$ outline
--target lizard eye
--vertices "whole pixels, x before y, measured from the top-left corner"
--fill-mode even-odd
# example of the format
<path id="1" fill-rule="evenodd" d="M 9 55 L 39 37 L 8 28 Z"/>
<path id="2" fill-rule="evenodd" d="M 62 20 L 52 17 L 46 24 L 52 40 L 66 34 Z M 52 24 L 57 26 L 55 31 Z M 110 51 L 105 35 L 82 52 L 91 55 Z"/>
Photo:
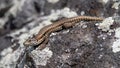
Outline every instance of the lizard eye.
<path id="1" fill-rule="evenodd" d="M 33 41 L 34 42 L 37 40 L 35 39 L 31 39 L 31 43 Z"/>
<path id="2" fill-rule="evenodd" d="M 33 38 L 28 41 L 32 43 L 31 44 L 36 42 L 37 40 Z"/>

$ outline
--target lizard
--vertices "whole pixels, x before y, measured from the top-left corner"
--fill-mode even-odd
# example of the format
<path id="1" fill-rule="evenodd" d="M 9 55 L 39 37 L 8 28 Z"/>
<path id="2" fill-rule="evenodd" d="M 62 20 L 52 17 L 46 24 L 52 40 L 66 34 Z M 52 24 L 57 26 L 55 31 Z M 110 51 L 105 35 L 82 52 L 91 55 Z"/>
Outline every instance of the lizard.
<path id="1" fill-rule="evenodd" d="M 25 45 L 23 46 L 34 46 L 39 45 L 38 48 L 40 49 L 44 49 L 48 41 L 48 39 L 49 35 L 53 32 L 55 32 L 59 30 L 62 30 L 63 26 L 65 28 L 69 28 L 73 26 L 80 21 L 103 21 L 103 18 L 98 17 L 84 16 L 75 16 L 77 17 L 68 18 L 55 22 L 52 24 L 48 25 L 44 27 L 39 31 L 37 35 L 33 36 L 32 38 L 28 38 L 23 44 Z"/>

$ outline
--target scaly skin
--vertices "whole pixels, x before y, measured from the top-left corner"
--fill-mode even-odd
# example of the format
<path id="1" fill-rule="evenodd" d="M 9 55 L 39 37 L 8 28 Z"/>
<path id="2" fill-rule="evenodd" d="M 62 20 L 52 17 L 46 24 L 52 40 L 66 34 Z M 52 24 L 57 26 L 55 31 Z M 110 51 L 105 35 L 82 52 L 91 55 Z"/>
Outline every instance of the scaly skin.
<path id="1" fill-rule="evenodd" d="M 61 20 L 52 24 L 46 26 L 41 29 L 36 36 L 28 39 L 24 42 L 25 47 L 26 46 L 33 46 L 45 44 L 44 41 L 47 43 L 48 41 L 45 40 L 48 39 L 49 35 L 53 32 L 55 32 L 59 30 L 62 30 L 62 27 L 68 28 L 74 26 L 74 24 L 78 23 L 80 21 L 103 21 L 103 18 L 96 17 L 86 16 L 76 16 L 78 17 L 74 17 Z"/>

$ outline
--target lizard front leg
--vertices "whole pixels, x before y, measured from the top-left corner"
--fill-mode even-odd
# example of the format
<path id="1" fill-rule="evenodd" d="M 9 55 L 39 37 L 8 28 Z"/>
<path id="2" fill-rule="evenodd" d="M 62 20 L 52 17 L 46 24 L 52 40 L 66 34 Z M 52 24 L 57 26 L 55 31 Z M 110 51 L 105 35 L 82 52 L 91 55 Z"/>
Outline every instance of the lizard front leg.
<path id="1" fill-rule="evenodd" d="M 38 47 L 37 49 L 39 50 L 43 50 L 46 46 L 48 42 L 48 38 L 46 38 Z"/>
<path id="2" fill-rule="evenodd" d="M 53 32 L 54 32 L 58 31 L 62 29 L 62 25 L 59 26 L 49 30 L 45 35 L 45 40 L 38 46 L 38 50 L 39 48 L 41 50 L 45 48 L 49 40 L 50 39 L 48 39 L 50 34 Z"/>

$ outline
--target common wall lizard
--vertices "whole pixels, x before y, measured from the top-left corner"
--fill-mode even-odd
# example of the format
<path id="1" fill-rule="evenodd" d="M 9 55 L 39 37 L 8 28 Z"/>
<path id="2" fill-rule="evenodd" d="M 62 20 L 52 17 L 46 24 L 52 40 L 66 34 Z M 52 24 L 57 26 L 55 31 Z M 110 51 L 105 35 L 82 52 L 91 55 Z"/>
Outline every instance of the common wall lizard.
<path id="1" fill-rule="evenodd" d="M 39 47 L 37 48 L 41 49 L 45 48 L 46 43 L 47 45 L 49 35 L 53 32 L 55 32 L 59 30 L 62 30 L 64 28 L 62 27 L 67 28 L 68 28 L 73 26 L 80 21 L 101 21 L 104 19 L 102 18 L 97 17 L 85 16 L 76 16 L 78 17 L 67 18 L 56 22 L 52 24 L 48 25 L 44 27 L 39 31 L 37 35 L 33 36 L 32 38 L 28 38 L 24 43 L 25 46 L 34 46 L 39 45 Z"/>

